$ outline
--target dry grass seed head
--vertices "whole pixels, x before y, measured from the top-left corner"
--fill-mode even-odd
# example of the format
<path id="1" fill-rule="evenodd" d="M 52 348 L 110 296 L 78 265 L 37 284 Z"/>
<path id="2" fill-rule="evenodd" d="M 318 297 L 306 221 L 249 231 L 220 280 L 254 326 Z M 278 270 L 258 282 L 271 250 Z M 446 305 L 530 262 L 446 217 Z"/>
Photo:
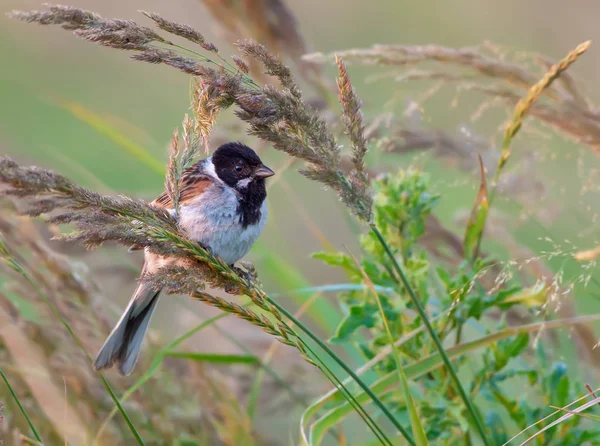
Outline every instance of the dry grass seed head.
<path id="1" fill-rule="evenodd" d="M 207 51 L 214 53 L 218 53 L 218 50 L 216 46 L 210 42 L 207 42 L 203 35 L 189 25 L 181 24 L 164 19 L 159 14 L 143 11 L 139 11 L 143 14 L 155 22 L 159 28 L 169 33 L 183 38 L 189 41 L 197 44 Z"/>

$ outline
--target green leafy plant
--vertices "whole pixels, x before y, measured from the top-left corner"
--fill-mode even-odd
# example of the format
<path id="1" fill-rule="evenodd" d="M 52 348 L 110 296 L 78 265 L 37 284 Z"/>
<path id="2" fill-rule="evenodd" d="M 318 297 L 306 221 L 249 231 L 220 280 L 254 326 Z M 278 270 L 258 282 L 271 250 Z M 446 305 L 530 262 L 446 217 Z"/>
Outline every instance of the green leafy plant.
<path id="1" fill-rule="evenodd" d="M 495 262 L 492 258 L 470 262 L 465 259 L 455 270 L 432 259 L 425 250 L 419 247 L 419 239 L 424 233 L 427 218 L 440 200 L 440 196 L 430 191 L 428 176 L 413 168 L 382 176 L 373 182 L 374 199 L 373 218 L 396 257 L 401 260 L 408 279 L 421 296 L 429 296 L 424 302 L 436 317 L 434 326 L 444 345 L 466 346 L 460 335 L 466 330 L 484 331 L 501 330 L 506 326 L 506 321 L 493 322 L 489 315 L 500 310 L 503 315 L 512 308 L 519 307 L 534 312 L 544 305 L 548 289 L 541 285 L 527 289 L 515 281 L 487 290 L 478 281 Z M 388 327 L 393 339 L 401 340 L 396 348 L 409 377 L 419 384 L 420 391 L 412 393 L 428 440 L 448 444 L 463 444 L 455 439 L 470 435 L 472 425 L 459 397 L 449 384 L 448 374 L 443 368 L 413 376 L 411 365 L 417 365 L 423 357 L 435 351 L 435 346 L 422 328 L 422 323 L 405 289 L 395 281 L 385 252 L 372 233 L 361 236 L 362 260 L 358 265 L 350 255 L 342 252 L 324 252 L 313 255 L 329 265 L 343 269 L 352 283 L 362 286 L 337 294 L 344 316 L 330 341 L 338 344 L 355 343 L 368 361 L 374 358 L 390 345 Z M 529 331 L 515 331 L 514 335 L 491 343 L 481 356 L 462 356 L 456 362 L 459 373 L 472 376 L 469 394 L 484 417 L 492 444 L 502 444 L 508 441 L 508 432 L 524 429 L 550 411 L 540 407 L 534 409 L 511 390 L 516 386 L 525 386 L 552 405 L 562 407 L 572 400 L 581 389 L 569 381 L 565 364 L 547 364 L 543 355 L 543 341 L 538 342 L 538 365 L 521 359 L 530 345 Z M 600 433 L 598 428 L 581 427 L 581 418 L 573 417 L 569 423 L 549 430 L 544 440 L 561 439 L 551 444 L 567 444 L 575 439 L 593 439 Z M 394 357 L 386 356 L 371 369 L 388 382 L 394 381 L 393 373 L 397 368 Z M 407 400 L 398 393 L 386 391 L 382 396 L 402 418 L 408 409 Z M 323 431 L 312 437 L 317 441 Z M 486 409 L 492 400 L 492 409 Z"/>

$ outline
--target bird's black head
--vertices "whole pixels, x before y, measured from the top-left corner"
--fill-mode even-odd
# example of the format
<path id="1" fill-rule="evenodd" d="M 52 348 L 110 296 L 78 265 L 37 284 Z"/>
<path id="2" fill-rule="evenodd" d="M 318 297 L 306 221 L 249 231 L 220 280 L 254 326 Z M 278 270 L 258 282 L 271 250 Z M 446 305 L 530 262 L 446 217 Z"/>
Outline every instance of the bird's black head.
<path id="1" fill-rule="evenodd" d="M 264 184 L 264 179 L 273 175 L 273 171 L 264 165 L 253 149 L 241 143 L 234 142 L 221 145 L 212 156 L 212 160 L 217 176 L 226 184 L 240 191 L 246 189 L 253 183 Z"/>
<path id="2" fill-rule="evenodd" d="M 273 175 L 273 171 L 264 165 L 256 153 L 249 147 L 241 143 L 234 142 L 221 145 L 213 154 L 212 161 L 217 176 L 227 185 L 237 190 L 239 194 L 239 205 L 240 221 L 244 227 L 259 222 L 261 215 L 261 207 L 266 197 L 266 190 L 265 179 Z"/>

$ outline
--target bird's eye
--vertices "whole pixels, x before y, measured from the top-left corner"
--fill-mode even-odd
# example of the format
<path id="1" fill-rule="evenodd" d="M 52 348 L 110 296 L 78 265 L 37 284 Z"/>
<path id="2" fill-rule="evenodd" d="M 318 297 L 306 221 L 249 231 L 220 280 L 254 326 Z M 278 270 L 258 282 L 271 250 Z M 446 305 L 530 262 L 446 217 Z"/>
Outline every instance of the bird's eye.
<path id="1" fill-rule="evenodd" d="M 238 164 L 235 166 L 235 170 L 239 172 L 243 169 L 243 168 L 242 164 Z"/>

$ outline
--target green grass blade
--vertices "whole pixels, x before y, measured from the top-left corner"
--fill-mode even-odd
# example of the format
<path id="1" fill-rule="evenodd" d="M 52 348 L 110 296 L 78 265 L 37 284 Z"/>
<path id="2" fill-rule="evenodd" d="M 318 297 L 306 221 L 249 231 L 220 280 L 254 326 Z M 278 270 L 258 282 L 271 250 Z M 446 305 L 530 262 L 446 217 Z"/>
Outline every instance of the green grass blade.
<path id="1" fill-rule="evenodd" d="M 255 412 L 262 380 L 265 374 L 271 376 L 282 388 L 286 390 L 294 401 L 302 407 L 307 407 L 309 402 L 293 389 L 291 385 L 278 374 L 270 365 L 268 360 L 258 358 L 260 369 L 257 374 L 248 396 L 247 411 L 248 417 L 252 422 Z M 243 352 L 248 355 L 253 354 L 244 343 L 240 341 L 226 330 L 221 329 L 218 325 L 214 325 L 217 332 L 230 341 Z M 278 341 L 272 341 L 275 343 Z"/>
<path id="2" fill-rule="evenodd" d="M 274 279 L 282 285 L 283 289 L 287 290 L 292 289 L 306 289 L 310 286 L 310 282 L 291 264 L 282 257 L 275 254 L 271 251 L 261 259 L 265 270 Z M 326 299 L 321 299 L 314 304 L 308 313 L 311 318 L 324 330 L 328 332 L 334 330 L 336 325 L 336 321 L 339 320 L 339 313 L 333 305 Z M 290 297 L 300 305 L 304 304 L 304 299 L 298 297 L 299 293 L 290 292 Z M 258 245 L 259 252 L 262 245 Z"/>
<path id="3" fill-rule="evenodd" d="M 346 400 L 348 405 L 359 415 L 371 430 L 381 444 L 392 446 L 391 442 L 376 423 L 372 419 L 361 404 L 358 402 L 345 386 L 330 369 L 325 362 L 322 361 L 311 348 L 309 345 L 302 341 L 306 349 L 320 364 L 321 370 L 324 374 L 340 391 Z M 301 431 L 303 443 L 307 446 L 311 446 L 314 444 L 312 440 L 307 439 L 303 431 Z"/>
<path id="4" fill-rule="evenodd" d="M 282 306 L 270 297 L 266 296 L 267 301 L 276 308 L 299 328 L 303 332 L 307 335 L 322 349 L 326 352 L 328 356 L 338 364 L 361 388 L 390 421 L 399 432 L 406 434 L 407 441 L 414 446 L 414 442 L 410 437 L 398 421 L 383 403 L 371 390 L 338 355 L 306 326 L 298 320 Z M 343 382 L 339 384 L 343 387 Z"/>
<path id="5" fill-rule="evenodd" d="M 351 254 L 353 261 L 361 273 L 371 293 L 376 301 L 384 326 L 396 365 L 396 369 L 403 392 L 405 401 L 408 411 L 415 442 L 417 446 L 428 446 L 427 438 L 424 430 L 415 404 L 411 394 L 409 386 L 394 338 L 390 329 L 388 321 L 379 295 L 369 277 L 355 257 Z"/>
<path id="6" fill-rule="evenodd" d="M 36 439 L 41 443 L 43 443 L 40 436 L 35 427 L 27 412 L 21 403 L 20 400 L 14 391 L 3 371 L 0 368 L 0 375 L 4 381 L 6 385 L 19 408 L 21 412 L 27 421 Z"/>
<path id="7" fill-rule="evenodd" d="M 567 411 L 567 413 L 556 420 L 553 421 L 520 444 L 520 446 L 523 446 L 529 443 L 549 429 L 572 417 L 578 415 L 582 411 L 596 405 L 600 402 L 600 398 L 597 397 L 592 400 L 587 402 L 571 411 Z"/>
<path id="8" fill-rule="evenodd" d="M 487 336 L 449 348 L 447 353 L 453 359 L 487 346 L 503 339 L 527 332 L 536 332 L 540 330 L 580 324 L 600 320 L 600 315 L 589 315 L 542 322 L 519 326 L 506 328 Z M 310 424 L 316 442 L 327 430 L 341 422 L 347 416 L 354 410 L 345 402 L 333 408 L 319 419 Z M 427 357 L 405 367 L 407 379 L 416 379 L 441 367 L 444 363 L 439 353 L 433 353 Z M 337 394 L 337 390 L 333 390 L 320 398 L 304 411 L 302 418 L 304 427 L 322 406 L 333 401 L 343 401 Z M 397 377 L 394 371 L 390 373 L 380 379 L 371 386 L 371 391 L 381 394 L 390 390 L 397 384 Z M 363 392 L 355 396 L 359 403 L 365 404 L 369 403 L 369 396 Z"/>
<path id="9" fill-rule="evenodd" d="M 178 352 L 167 352 L 164 356 L 201 362 L 207 362 L 219 364 L 246 364 L 255 365 L 260 363 L 259 359 L 253 355 L 220 354 L 210 353 L 200 353 Z"/>
<path id="10" fill-rule="evenodd" d="M 463 244 L 465 257 L 471 264 L 477 259 L 484 231 L 489 208 L 488 193 L 485 169 L 481 155 L 479 155 L 480 179 L 480 187 L 477 195 L 469 218 L 467 224 Z"/>
<path id="11" fill-rule="evenodd" d="M 375 225 L 371 223 L 371 229 L 374 234 L 390 259 L 394 268 L 400 279 L 400 283 L 406 288 L 424 324 L 441 356 L 452 379 L 468 411 L 469 411 L 483 442 L 486 446 L 490 446 L 484 426 L 469 396 L 468 396 L 461 383 L 452 364 L 449 359 L 440 340 L 430 322 L 427 314 L 399 264 L 389 246 L 381 233 Z"/>

